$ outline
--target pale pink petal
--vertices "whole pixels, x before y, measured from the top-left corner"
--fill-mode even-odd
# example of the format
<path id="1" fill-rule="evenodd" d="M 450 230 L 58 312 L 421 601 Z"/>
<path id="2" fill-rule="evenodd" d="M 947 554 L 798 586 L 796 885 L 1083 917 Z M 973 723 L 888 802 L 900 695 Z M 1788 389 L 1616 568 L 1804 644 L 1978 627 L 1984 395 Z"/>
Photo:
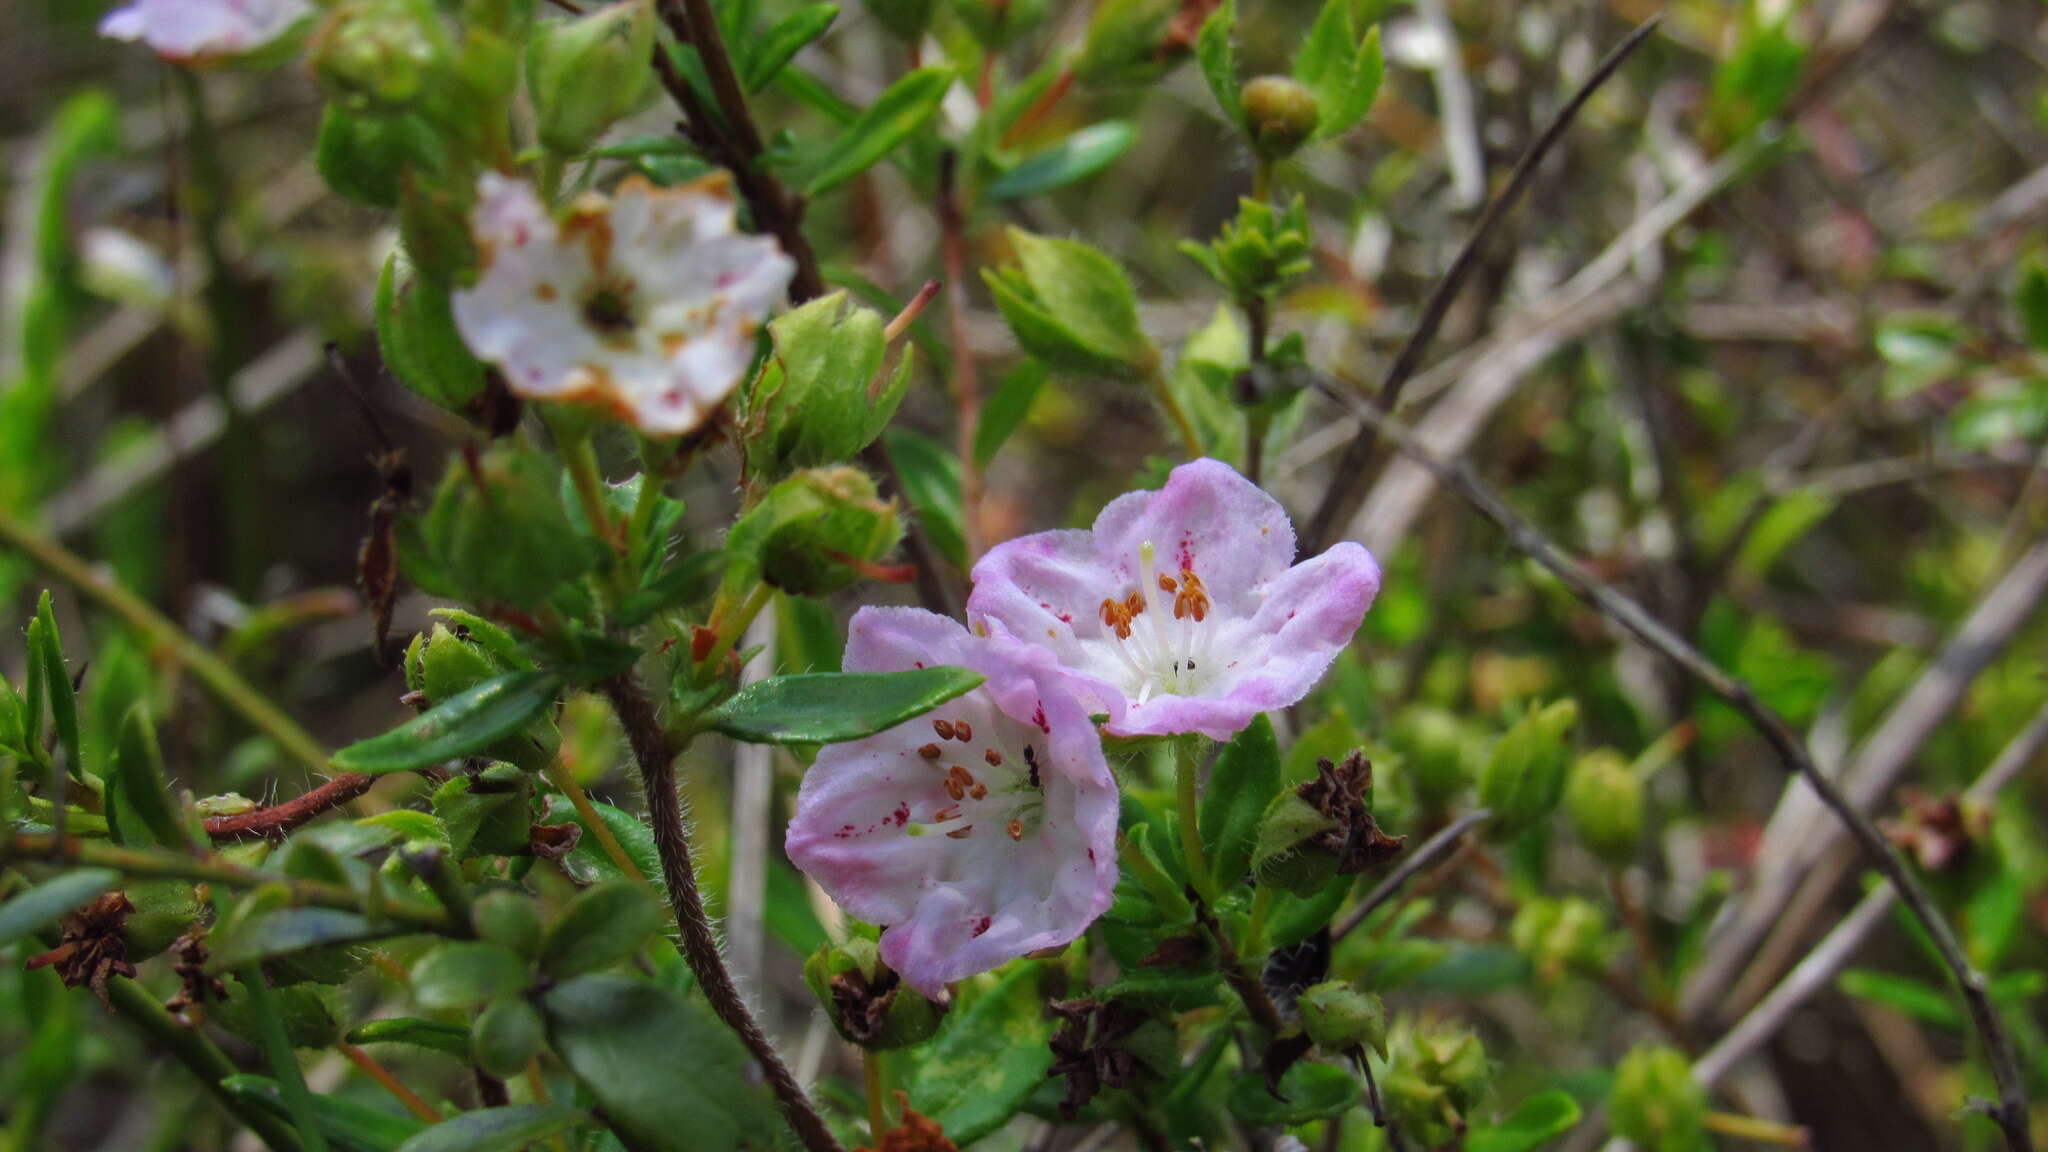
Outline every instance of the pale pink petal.
<path id="1" fill-rule="evenodd" d="M 309 0 L 137 0 L 104 16 L 98 29 L 102 35 L 113 39 L 144 42 L 163 58 L 193 61 L 246 55 L 280 38 L 314 11 Z"/>
<path id="2" fill-rule="evenodd" d="M 1286 570 L 1294 559 L 1295 535 L 1285 512 L 1276 500 L 1221 461 L 1204 458 L 1174 468 L 1160 491 L 1127 493 L 1104 507 L 1092 528 L 1098 553 L 1119 563 L 1121 573 L 1135 582 L 1141 546 L 1150 541 L 1156 550 L 1158 571 L 1171 577 L 1190 567 L 1199 574 L 1216 603 L 1229 614 L 1246 614 L 1255 607 L 1257 589 Z"/>
<path id="3" fill-rule="evenodd" d="M 914 609 L 864 608 L 849 629 L 847 671 L 892 671 L 943 665 L 967 666 L 988 677 L 983 686 L 925 716 L 865 740 L 825 747 L 805 777 L 786 843 L 791 858 L 853 915 L 884 926 L 882 956 L 926 995 L 943 996 L 945 985 L 1037 949 L 1070 942 L 1109 905 L 1115 881 L 1116 791 L 1085 704 L 1067 689 L 1062 672 L 1047 653 L 1005 639 L 976 637 L 951 620 Z M 945 787 L 955 765 L 987 791 L 957 799 Z M 942 736 L 934 721 L 967 725 L 971 738 Z M 936 760 L 921 754 L 928 747 L 942 752 Z"/>

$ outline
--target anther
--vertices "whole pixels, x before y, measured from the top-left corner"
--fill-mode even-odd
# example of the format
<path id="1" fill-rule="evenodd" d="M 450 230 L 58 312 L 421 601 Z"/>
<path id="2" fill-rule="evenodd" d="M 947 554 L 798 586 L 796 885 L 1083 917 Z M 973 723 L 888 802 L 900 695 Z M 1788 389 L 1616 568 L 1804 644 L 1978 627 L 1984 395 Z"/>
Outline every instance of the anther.
<path id="1" fill-rule="evenodd" d="M 973 829 L 973 825 L 967 825 L 960 828 L 948 831 L 946 834 L 949 838 L 958 839 L 963 839 L 971 836 Z"/>
<path id="2" fill-rule="evenodd" d="M 1001 766 L 1004 762 L 1004 758 L 998 750 L 992 748 L 985 750 L 984 756 L 985 762 L 991 766 Z"/>
<path id="3" fill-rule="evenodd" d="M 1177 584 L 1173 577 L 1163 574 L 1158 577 L 1157 583 L 1161 590 L 1169 593 L 1176 592 Z"/>
<path id="4" fill-rule="evenodd" d="M 969 795 L 974 799 L 978 801 L 986 798 L 988 794 L 988 789 L 986 785 L 977 781 L 969 791 Z"/>
<path id="5" fill-rule="evenodd" d="M 1023 831 L 1023 827 L 1021 821 L 1017 819 L 1012 819 L 1008 821 L 1006 830 L 1010 838 L 1014 841 L 1021 841 Z"/>
<path id="6" fill-rule="evenodd" d="M 932 725 L 935 732 L 942 739 L 953 739 L 955 732 L 955 728 L 952 722 L 942 719 L 935 719 Z"/>
<path id="7" fill-rule="evenodd" d="M 936 760 L 940 758 L 942 752 L 936 743 L 928 743 L 918 748 L 918 755 L 927 760 Z"/>
<path id="8" fill-rule="evenodd" d="M 944 782 L 944 788 L 951 799 L 957 802 L 963 800 L 965 796 L 965 788 L 956 778 L 948 777 Z"/>
<path id="9" fill-rule="evenodd" d="M 954 722 L 955 738 L 964 743 L 972 741 L 972 726 L 965 721 Z"/>
<path id="10" fill-rule="evenodd" d="M 960 808 L 956 805 L 942 809 L 935 813 L 932 819 L 933 824 L 943 823 L 958 818 L 961 814 Z"/>

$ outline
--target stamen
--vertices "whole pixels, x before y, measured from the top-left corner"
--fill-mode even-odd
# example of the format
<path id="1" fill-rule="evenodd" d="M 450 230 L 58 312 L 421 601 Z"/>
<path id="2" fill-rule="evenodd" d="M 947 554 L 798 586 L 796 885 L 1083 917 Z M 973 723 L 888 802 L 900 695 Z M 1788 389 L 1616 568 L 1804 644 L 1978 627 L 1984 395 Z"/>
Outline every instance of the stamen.
<path id="1" fill-rule="evenodd" d="M 961 809 L 955 805 L 940 810 L 934 814 L 931 822 L 935 824 L 944 823 L 960 817 Z"/>
<path id="2" fill-rule="evenodd" d="M 984 756 L 985 762 L 992 767 L 1001 766 L 1004 762 L 1004 758 L 1000 752 L 993 748 L 985 750 Z"/>
<path id="3" fill-rule="evenodd" d="M 959 721 L 954 724 L 955 732 L 955 738 L 964 743 L 971 742 L 972 738 L 972 727 L 967 721 Z"/>
<path id="4" fill-rule="evenodd" d="M 1007 824 L 1006 830 L 1010 838 L 1014 841 L 1021 841 L 1023 830 L 1022 822 L 1017 819 L 1010 819 Z"/>
<path id="5" fill-rule="evenodd" d="M 929 743 L 918 748 L 918 753 L 923 759 L 935 761 L 941 757 L 941 751 L 937 744 Z"/>
<path id="6" fill-rule="evenodd" d="M 944 782 L 943 786 L 951 799 L 957 802 L 965 798 L 965 788 L 958 779 L 949 776 Z"/>
<path id="7" fill-rule="evenodd" d="M 953 739 L 955 732 L 954 725 L 949 721 L 942 719 L 935 719 L 932 725 L 935 732 L 942 739 Z"/>
<path id="8" fill-rule="evenodd" d="M 963 839 L 972 835 L 973 829 L 973 825 L 968 825 L 960 828 L 948 831 L 946 834 L 949 838 L 958 839 Z"/>
<path id="9" fill-rule="evenodd" d="M 978 801 L 986 798 L 988 794 L 988 789 L 986 785 L 977 781 L 969 791 L 969 795 L 974 799 Z"/>

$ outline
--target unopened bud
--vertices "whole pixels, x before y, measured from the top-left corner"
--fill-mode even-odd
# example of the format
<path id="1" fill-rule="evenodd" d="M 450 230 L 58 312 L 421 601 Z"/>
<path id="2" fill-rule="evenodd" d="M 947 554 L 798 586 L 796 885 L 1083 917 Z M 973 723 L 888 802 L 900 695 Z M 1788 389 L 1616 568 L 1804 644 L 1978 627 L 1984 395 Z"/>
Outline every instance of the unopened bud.
<path id="1" fill-rule="evenodd" d="M 1482 740 L 1464 722 L 1448 711 L 1423 704 L 1404 710 L 1387 733 L 1387 741 L 1402 758 L 1402 766 L 1421 806 L 1427 811 L 1441 814 L 1472 782 L 1485 758 Z"/>
<path id="2" fill-rule="evenodd" d="M 1407 1021 L 1395 1029 L 1390 1044 L 1389 1070 L 1382 1087 L 1388 1111 L 1410 1138 L 1429 1148 L 1449 1144 L 1462 1135 L 1466 1125 L 1465 1116 L 1484 1099 L 1490 1085 L 1490 1070 L 1483 1047 L 1477 1037 L 1468 1030 Z"/>
<path id="3" fill-rule="evenodd" d="M 443 61 L 443 30 L 426 26 L 423 21 L 432 18 L 431 10 L 399 0 L 361 0 L 338 7 L 321 27 L 311 47 L 311 65 L 323 89 L 340 104 L 354 112 L 394 112 L 407 108 L 420 96 L 431 70 Z"/>
<path id="4" fill-rule="evenodd" d="M 1320 117 L 1314 95 L 1298 81 L 1286 76 L 1268 75 L 1250 80 L 1243 86 L 1240 97 L 1245 116 L 1245 128 L 1256 151 L 1269 159 L 1284 158 L 1299 149 L 1314 133 Z"/>
<path id="5" fill-rule="evenodd" d="M 1384 1005 L 1377 996 L 1358 990 L 1342 980 L 1332 980 L 1312 986 L 1301 993 L 1298 1002 L 1303 1027 L 1310 1039 L 1327 1052 L 1343 1052 L 1355 1047 L 1363 1047 L 1385 1058 L 1387 1048 L 1387 1019 Z"/>
<path id="6" fill-rule="evenodd" d="M 616 121 L 638 109 L 648 93 L 652 72 L 648 65 L 654 44 L 655 16 L 651 0 L 626 0 L 568 20 L 543 24 L 536 31 L 526 53 L 526 74 L 536 108 L 540 141 L 551 151 L 569 156 L 583 153 Z"/>
<path id="7" fill-rule="evenodd" d="M 1597 906 L 1574 896 L 1561 900 L 1533 899 L 1522 905 L 1510 927 L 1510 941 L 1546 984 L 1555 984 L 1569 971 L 1597 973 L 1605 969 L 1613 954 L 1605 920 Z"/>
<path id="8" fill-rule="evenodd" d="M 1574 831 L 1590 850 L 1611 864 L 1622 865 L 1636 857 L 1644 825 L 1644 786 L 1621 755 L 1610 749 L 1598 749 L 1581 757 L 1570 774 L 1563 803 Z"/>
<path id="9" fill-rule="evenodd" d="M 1704 1088 L 1698 1083 L 1684 1054 L 1669 1047 L 1645 1047 L 1632 1050 L 1618 1067 L 1608 1103 L 1610 1122 L 1615 1132 L 1647 1152 L 1701 1152 L 1709 1146 L 1704 1127 L 1707 1104 Z"/>
<path id="10" fill-rule="evenodd" d="M 1566 739 L 1577 718 L 1577 704 L 1565 699 L 1526 713 L 1499 740 L 1481 771 L 1478 790 L 1480 802 L 1493 811 L 1492 826 L 1500 836 L 1511 836 L 1548 816 L 1557 807 L 1563 790 L 1568 751 Z"/>
<path id="11" fill-rule="evenodd" d="M 946 1010 L 902 982 L 899 975 L 881 960 L 875 942 L 856 936 L 840 944 L 825 944 L 807 960 L 804 971 L 806 983 L 817 996 L 840 1035 L 850 1043 L 872 1050 L 899 1048 L 919 1043 L 935 1032 Z"/>

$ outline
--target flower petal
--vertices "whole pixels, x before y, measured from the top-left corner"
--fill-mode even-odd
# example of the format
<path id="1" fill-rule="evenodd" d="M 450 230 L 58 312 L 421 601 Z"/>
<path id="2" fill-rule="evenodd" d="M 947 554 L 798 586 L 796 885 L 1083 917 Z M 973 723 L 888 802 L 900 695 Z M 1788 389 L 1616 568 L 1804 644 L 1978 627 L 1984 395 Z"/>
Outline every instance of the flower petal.
<path id="1" fill-rule="evenodd" d="M 1094 545 L 1100 556 L 1135 584 L 1141 546 L 1149 541 L 1156 548 L 1158 571 L 1171 575 L 1192 567 L 1225 615 L 1248 615 L 1257 607 L 1261 587 L 1284 572 L 1294 559 L 1295 535 L 1284 509 L 1274 498 L 1220 461 L 1204 458 L 1174 468 L 1160 491 L 1127 493 L 1104 507 L 1093 527 Z"/>

